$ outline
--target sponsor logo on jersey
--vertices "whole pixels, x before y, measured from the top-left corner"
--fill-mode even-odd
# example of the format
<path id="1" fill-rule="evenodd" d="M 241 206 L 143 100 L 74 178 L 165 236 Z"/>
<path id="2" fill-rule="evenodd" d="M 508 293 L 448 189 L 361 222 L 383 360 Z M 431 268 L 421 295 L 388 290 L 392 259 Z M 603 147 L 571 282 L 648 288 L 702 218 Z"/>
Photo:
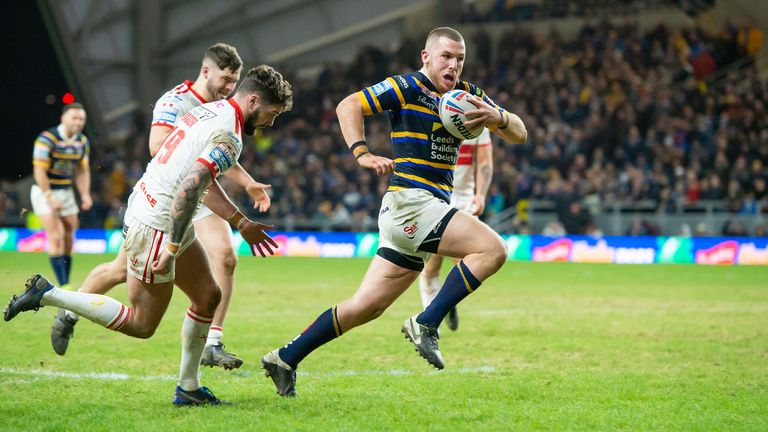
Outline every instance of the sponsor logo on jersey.
<path id="1" fill-rule="evenodd" d="M 398 75 L 394 77 L 400 82 L 400 83 L 404 89 L 410 88 L 409 87 L 407 80 L 403 77 Z"/>
<path id="2" fill-rule="evenodd" d="M 202 106 L 196 108 L 192 111 L 189 113 L 194 113 L 195 116 L 199 118 L 200 121 L 206 121 L 211 119 L 217 117 L 217 114 L 210 110 Z"/>
<path id="3" fill-rule="evenodd" d="M 378 96 L 393 88 L 392 84 L 387 80 L 385 80 L 379 83 L 378 83 L 371 87 L 372 90 L 375 95 Z"/>
<path id="4" fill-rule="evenodd" d="M 163 122 L 172 124 L 176 124 L 178 114 L 178 110 L 174 108 L 165 108 L 158 114 L 157 122 Z"/>
<path id="5" fill-rule="evenodd" d="M 189 113 L 188 113 L 182 117 L 182 122 L 188 126 L 189 127 L 193 126 L 196 122 L 197 124 L 198 118 L 191 112 Z"/>
<path id="6" fill-rule="evenodd" d="M 218 173 L 222 173 L 230 168 L 234 165 L 234 157 L 224 144 L 217 144 L 211 151 L 209 154 L 209 158 L 216 164 Z"/>
<path id="7" fill-rule="evenodd" d="M 418 95 L 417 100 L 421 103 L 427 108 L 428 108 L 432 110 L 436 110 L 436 104 L 434 99 L 429 99 L 423 95 Z"/>

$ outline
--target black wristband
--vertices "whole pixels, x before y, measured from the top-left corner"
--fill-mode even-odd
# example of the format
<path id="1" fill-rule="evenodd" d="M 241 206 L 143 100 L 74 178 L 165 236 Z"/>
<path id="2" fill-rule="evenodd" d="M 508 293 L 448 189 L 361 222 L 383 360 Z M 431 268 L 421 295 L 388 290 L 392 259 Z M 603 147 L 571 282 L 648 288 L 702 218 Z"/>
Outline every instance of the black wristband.
<path id="1" fill-rule="evenodd" d="M 356 154 L 355 158 L 358 159 L 363 156 L 369 154 L 370 154 L 370 153 L 366 151 L 367 152 L 360 152 L 357 156 Z"/>
<path id="2" fill-rule="evenodd" d="M 366 146 L 366 141 L 364 140 L 360 140 L 362 141 L 355 142 L 354 144 L 350 146 L 350 150 L 354 153 L 355 149 L 361 146 Z"/>

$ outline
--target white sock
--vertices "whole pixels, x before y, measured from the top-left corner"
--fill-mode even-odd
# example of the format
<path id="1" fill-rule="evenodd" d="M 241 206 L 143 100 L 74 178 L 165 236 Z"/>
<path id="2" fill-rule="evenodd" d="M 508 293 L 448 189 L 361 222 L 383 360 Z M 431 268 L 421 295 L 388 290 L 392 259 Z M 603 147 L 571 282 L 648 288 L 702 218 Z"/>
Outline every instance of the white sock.
<path id="1" fill-rule="evenodd" d="M 221 327 L 212 325 L 208 333 L 206 344 L 206 346 L 211 345 L 216 345 L 220 343 L 223 338 L 223 330 Z"/>
<path id="2" fill-rule="evenodd" d="M 80 315 L 88 319 L 109 329 L 117 331 L 123 327 L 130 317 L 132 313 L 132 309 L 109 297 L 97 294 L 74 292 L 54 287 L 43 295 L 40 304 L 46 306 L 57 306 Z"/>
<path id="3" fill-rule="evenodd" d="M 212 319 L 211 317 L 206 317 L 189 308 L 184 319 L 181 332 L 182 350 L 179 380 L 178 384 L 184 391 L 193 391 L 200 388 L 199 379 L 199 368 L 202 355 L 205 346 L 206 338 Z"/>
<path id="4" fill-rule="evenodd" d="M 425 276 L 424 274 L 420 274 L 419 279 L 419 284 L 422 303 L 424 310 L 430 304 L 435 297 L 439 291 L 441 284 L 438 276 L 430 279 Z"/>

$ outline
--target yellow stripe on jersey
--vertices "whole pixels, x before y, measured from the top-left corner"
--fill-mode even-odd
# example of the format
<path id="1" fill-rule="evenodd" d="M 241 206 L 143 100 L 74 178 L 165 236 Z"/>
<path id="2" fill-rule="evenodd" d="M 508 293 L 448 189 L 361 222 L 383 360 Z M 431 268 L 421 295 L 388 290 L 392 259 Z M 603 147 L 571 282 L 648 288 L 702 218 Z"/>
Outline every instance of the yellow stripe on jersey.
<path id="1" fill-rule="evenodd" d="M 402 173 L 395 170 L 394 174 L 404 178 L 420 182 L 439 189 L 448 191 L 452 191 L 453 189 L 452 187 L 435 183 L 428 180 L 424 178 L 415 175 Z"/>
<path id="2" fill-rule="evenodd" d="M 394 159 L 394 163 L 403 162 L 409 162 L 433 167 L 442 169 L 446 169 L 453 170 L 457 166 L 450 164 L 438 163 L 416 158 L 398 158 Z"/>
<path id="3" fill-rule="evenodd" d="M 405 105 L 405 101 L 400 89 L 395 81 L 392 77 L 388 77 L 386 81 L 389 81 L 398 97 L 401 107 Z"/>
<path id="4" fill-rule="evenodd" d="M 50 174 L 57 175 L 66 176 L 70 175 L 66 172 L 61 170 L 55 169 L 49 169 L 48 172 Z"/>
<path id="5" fill-rule="evenodd" d="M 464 86 L 466 92 L 470 92 L 470 88 L 468 82 L 464 81 L 465 82 L 462 82 Z"/>
<path id="6" fill-rule="evenodd" d="M 67 185 L 72 184 L 72 180 L 70 179 L 57 179 L 49 178 L 49 183 L 55 185 Z"/>
<path id="7" fill-rule="evenodd" d="M 373 114 L 373 113 L 372 109 L 363 92 L 364 91 L 360 91 L 356 93 L 360 101 L 363 109 L 363 113 L 365 116 L 369 116 Z"/>
<path id="8" fill-rule="evenodd" d="M 58 142 L 59 140 L 55 135 L 47 131 L 44 131 L 40 134 L 43 135 L 54 143 Z"/>
<path id="9" fill-rule="evenodd" d="M 382 112 L 382 108 L 378 99 L 378 97 L 369 89 L 367 90 L 370 95 L 372 100 L 373 100 L 378 112 Z"/>
<path id="10" fill-rule="evenodd" d="M 436 116 L 438 116 L 437 112 L 433 110 L 428 109 L 428 108 L 413 104 L 407 104 L 403 106 L 403 109 L 407 109 L 421 112 Z"/>
<path id="11" fill-rule="evenodd" d="M 427 134 L 418 133 L 414 132 L 409 132 L 405 131 L 407 132 L 392 132 L 391 135 L 392 138 L 402 138 L 407 137 L 420 139 L 427 140 L 429 139 Z"/>
<path id="12" fill-rule="evenodd" d="M 406 190 L 410 188 L 407 188 L 399 186 L 389 186 L 387 190 L 389 191 L 393 191 Z"/>
<path id="13" fill-rule="evenodd" d="M 50 167 L 50 161 L 46 160 L 38 159 L 34 159 L 33 162 L 33 166 L 37 166 L 39 167 L 46 168 L 46 169 Z"/>
<path id="14" fill-rule="evenodd" d="M 74 154 L 62 153 L 54 151 L 53 153 L 52 151 L 52 157 L 60 159 L 76 160 L 81 158 L 82 156 L 78 154 Z"/>
<path id="15" fill-rule="evenodd" d="M 442 93 L 435 92 L 430 90 L 413 75 L 411 76 L 417 84 L 418 85 L 426 92 L 429 94 L 435 94 L 439 96 L 442 96 Z"/>

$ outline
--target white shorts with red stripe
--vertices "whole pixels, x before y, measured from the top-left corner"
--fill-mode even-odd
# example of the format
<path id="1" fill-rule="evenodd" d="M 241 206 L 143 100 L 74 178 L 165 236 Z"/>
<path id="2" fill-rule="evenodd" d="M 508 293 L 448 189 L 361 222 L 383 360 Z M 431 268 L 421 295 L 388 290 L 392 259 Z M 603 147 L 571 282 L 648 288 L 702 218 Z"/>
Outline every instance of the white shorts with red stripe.
<path id="1" fill-rule="evenodd" d="M 125 238 L 123 246 L 127 256 L 127 266 L 128 274 L 145 283 L 154 284 L 159 284 L 173 281 L 175 277 L 175 267 L 170 272 L 162 275 L 153 273 L 151 269 L 153 263 L 165 247 L 169 240 L 167 232 L 160 231 L 146 225 L 130 215 L 125 216 Z M 192 224 L 190 224 L 182 239 L 179 250 L 179 255 L 195 241 L 195 232 Z"/>

